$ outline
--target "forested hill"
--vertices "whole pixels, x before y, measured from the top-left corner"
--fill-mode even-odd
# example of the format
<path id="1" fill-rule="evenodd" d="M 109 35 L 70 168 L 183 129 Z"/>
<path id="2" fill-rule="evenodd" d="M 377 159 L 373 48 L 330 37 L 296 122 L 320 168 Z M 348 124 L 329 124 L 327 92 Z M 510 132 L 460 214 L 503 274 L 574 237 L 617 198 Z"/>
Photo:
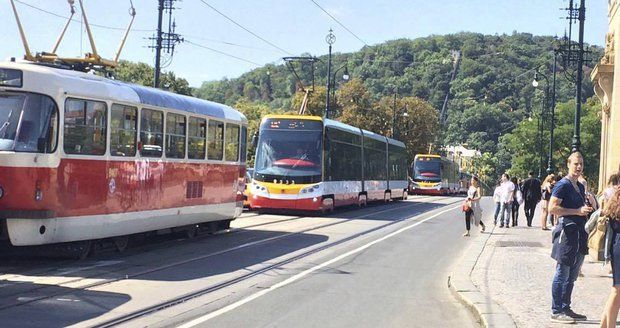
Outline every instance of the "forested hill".
<path id="1" fill-rule="evenodd" d="M 510 35 L 485 35 L 474 33 L 461 33 L 457 34 L 431 36 L 412 40 L 406 39 L 395 40 L 364 48 L 354 53 L 336 53 L 333 57 L 333 70 L 338 69 L 346 63 L 351 77 L 361 79 L 374 100 L 397 92 L 399 97 L 415 96 L 430 102 L 437 110 L 441 109 L 448 88 L 453 66 L 453 50 L 461 50 L 460 68 L 451 86 L 448 117 L 445 141 L 449 143 L 466 142 L 480 150 L 493 152 L 500 132 L 506 132 L 533 109 L 538 111 L 542 101 L 542 93 L 534 88 L 531 83 L 534 76 L 533 69 L 542 65 L 541 71 L 550 78 L 553 59 L 554 38 L 549 36 L 535 36 L 525 33 L 514 33 Z M 267 65 L 244 74 L 238 78 L 203 83 L 201 87 L 195 90 L 196 96 L 233 105 L 243 98 L 268 104 L 273 109 L 292 110 L 291 104 L 296 88 L 296 78 L 285 65 Z M 565 79 L 560 59 L 557 94 L 558 102 L 570 99 L 574 93 L 572 85 Z M 325 86 L 327 56 L 321 56 L 315 67 L 315 82 L 317 86 Z M 469 122 L 460 115 L 465 111 L 483 106 L 488 113 L 476 123 Z M 310 66 L 296 66 L 297 72 L 306 85 L 311 84 L 312 78 Z M 593 94 L 589 78 L 584 78 L 585 99 Z M 596 61 L 602 54 L 602 48 L 591 47 L 591 57 Z M 344 82 L 339 75 L 337 82 L 339 86 Z M 583 76 L 590 76 L 587 70 Z"/>

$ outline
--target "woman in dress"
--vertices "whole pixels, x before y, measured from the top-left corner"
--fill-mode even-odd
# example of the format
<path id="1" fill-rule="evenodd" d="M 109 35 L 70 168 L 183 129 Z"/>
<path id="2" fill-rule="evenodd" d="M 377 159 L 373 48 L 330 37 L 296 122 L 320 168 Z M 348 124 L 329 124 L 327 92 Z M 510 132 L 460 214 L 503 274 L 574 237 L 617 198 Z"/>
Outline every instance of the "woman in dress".
<path id="1" fill-rule="evenodd" d="M 613 285 L 610 294 L 606 303 L 600 327 L 607 328 L 616 327 L 616 322 L 620 305 L 620 190 L 616 189 L 612 196 L 605 204 L 601 215 L 608 218 L 612 233 L 611 262 L 613 281 Z"/>
<path id="2" fill-rule="evenodd" d="M 547 219 L 549 214 L 548 211 L 548 204 L 551 197 L 553 186 L 555 182 L 555 174 L 550 174 L 544 180 L 541 187 L 542 191 L 541 214 L 541 224 L 542 230 L 550 230 L 547 226 Z M 552 223 L 553 225 L 553 220 Z"/>
<path id="3" fill-rule="evenodd" d="M 475 226 L 481 225 L 481 232 L 485 232 L 485 225 L 481 220 L 482 214 L 482 210 L 480 206 L 480 200 L 482 196 L 482 190 L 480 186 L 478 177 L 475 176 L 471 178 L 470 186 L 467 193 L 467 200 L 470 206 L 469 210 L 465 212 L 466 232 L 463 236 L 470 236 L 471 219 L 473 218 Z"/>

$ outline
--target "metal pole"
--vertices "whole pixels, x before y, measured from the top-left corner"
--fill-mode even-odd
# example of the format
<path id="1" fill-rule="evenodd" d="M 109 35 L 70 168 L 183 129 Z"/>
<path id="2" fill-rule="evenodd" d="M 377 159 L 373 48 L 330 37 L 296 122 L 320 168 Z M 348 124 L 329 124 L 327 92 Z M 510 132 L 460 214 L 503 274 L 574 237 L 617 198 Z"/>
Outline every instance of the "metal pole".
<path id="1" fill-rule="evenodd" d="M 158 23 L 156 43 L 156 55 L 155 62 L 154 83 L 154 87 L 159 89 L 160 81 L 161 60 L 162 38 L 162 25 L 164 5 L 164 0 L 159 0 L 158 11 Z"/>
<path id="2" fill-rule="evenodd" d="M 582 92 L 581 93 L 582 86 L 583 70 L 584 38 L 585 9 L 585 0 L 581 0 L 578 19 L 579 19 L 579 32 L 578 55 L 577 69 L 576 86 L 576 104 L 574 122 L 574 129 L 572 149 L 573 152 L 580 150 L 581 143 L 580 138 L 580 128 L 581 112 Z"/>
<path id="3" fill-rule="evenodd" d="M 541 117 L 542 113 L 541 111 L 541 115 L 538 116 L 537 125 L 537 129 L 538 129 L 537 133 L 538 137 L 538 145 L 537 145 L 539 152 L 538 150 L 539 155 L 540 155 L 540 151 L 542 148 L 542 142 L 541 123 Z M 540 179 L 542 176 L 542 171 L 541 167 L 542 167 L 541 157 L 539 156 L 538 171 L 538 178 Z"/>
<path id="4" fill-rule="evenodd" d="M 392 138 L 395 139 L 396 137 L 396 115 L 396 95 L 397 97 L 396 89 L 394 90 L 393 101 L 393 111 L 392 130 Z"/>
<path id="5" fill-rule="evenodd" d="M 552 164 L 553 166 L 553 155 L 554 137 L 555 119 L 556 93 L 556 78 L 557 56 L 557 52 L 554 52 L 553 77 L 553 81 L 551 97 L 550 118 L 550 137 L 547 162 L 547 175 L 553 173 Z"/>
<path id="6" fill-rule="evenodd" d="M 327 80 L 326 104 L 325 117 L 325 118 L 329 118 L 330 105 L 330 101 L 331 73 L 332 48 L 332 45 L 335 41 L 335 36 L 333 33 L 332 29 L 330 27 L 329 33 L 326 37 L 326 41 L 329 45 L 328 61 Z"/>

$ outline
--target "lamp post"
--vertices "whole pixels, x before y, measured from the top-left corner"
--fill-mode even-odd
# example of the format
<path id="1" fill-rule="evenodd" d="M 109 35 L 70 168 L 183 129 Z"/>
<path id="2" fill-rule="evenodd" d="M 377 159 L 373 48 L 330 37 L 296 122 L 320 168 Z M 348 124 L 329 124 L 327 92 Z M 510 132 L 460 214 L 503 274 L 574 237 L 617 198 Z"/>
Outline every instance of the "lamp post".
<path id="1" fill-rule="evenodd" d="M 542 120 L 544 114 L 546 113 L 548 104 L 549 85 L 549 81 L 546 75 L 542 73 L 537 69 L 536 70 L 532 84 L 533 87 L 537 88 L 539 84 L 538 80 L 540 75 L 544 78 L 546 83 L 544 93 L 544 97 L 543 104 L 541 110 L 541 114 L 538 120 L 539 124 L 539 168 L 538 177 L 540 178 L 542 177 L 542 173 L 544 162 L 543 158 L 544 156 L 542 138 L 543 140 L 543 133 L 544 129 L 543 125 L 544 123 Z"/>
<path id="2" fill-rule="evenodd" d="M 328 35 L 326 37 L 326 42 L 328 43 L 329 47 L 328 57 L 327 84 L 326 101 L 325 118 L 329 118 L 330 102 L 330 92 L 331 80 L 330 82 L 331 75 L 331 71 L 332 49 L 332 44 L 334 44 L 336 39 L 335 35 L 333 34 L 333 30 L 330 28 Z"/>
<path id="3" fill-rule="evenodd" d="M 554 140 L 555 118 L 556 94 L 556 76 L 557 56 L 557 52 L 554 52 L 554 58 L 553 71 L 551 101 L 550 114 L 550 137 L 547 162 L 547 175 L 551 174 L 553 171 L 552 167 L 553 163 L 553 152 Z"/>
<path id="4" fill-rule="evenodd" d="M 344 71 L 342 77 L 343 80 L 348 81 L 350 77 L 348 70 L 348 64 L 344 64 L 344 65 L 335 70 L 334 73 L 331 78 L 332 85 L 331 86 L 332 98 L 334 102 L 336 98 L 335 96 L 336 88 L 336 78 L 339 71 L 344 68 Z"/>

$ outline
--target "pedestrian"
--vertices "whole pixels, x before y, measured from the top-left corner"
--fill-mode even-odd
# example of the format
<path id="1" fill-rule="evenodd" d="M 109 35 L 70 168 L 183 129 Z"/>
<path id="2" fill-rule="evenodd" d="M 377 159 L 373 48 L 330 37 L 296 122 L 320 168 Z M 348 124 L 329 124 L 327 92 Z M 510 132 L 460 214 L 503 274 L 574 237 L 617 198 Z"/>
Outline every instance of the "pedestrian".
<path id="1" fill-rule="evenodd" d="M 553 188 L 555 183 L 555 174 L 549 174 L 545 179 L 542 184 L 542 188 L 541 193 L 542 197 L 541 208 L 541 224 L 542 230 L 550 230 L 547 226 L 548 218 L 549 214 L 548 209 L 549 201 L 551 197 Z M 554 225 L 554 220 L 551 218 L 551 224 Z"/>
<path id="2" fill-rule="evenodd" d="M 512 206 L 512 226 L 514 227 L 518 225 L 518 217 L 520 204 L 519 201 L 519 197 L 523 198 L 522 197 L 522 195 L 520 196 L 520 191 L 519 187 L 518 180 L 516 177 L 512 177 L 511 182 L 513 183 L 514 187 Z"/>
<path id="3" fill-rule="evenodd" d="M 611 256 L 611 265 L 612 269 L 613 285 L 611 289 L 610 294 L 606 303 L 600 327 L 607 328 L 616 327 L 616 323 L 619 309 L 620 309 L 620 189 L 615 189 L 614 193 L 613 193 L 603 207 L 602 216 L 606 217 L 608 220 L 612 235 Z"/>
<path id="4" fill-rule="evenodd" d="M 571 294 L 585 256 L 588 252 L 587 243 L 587 235 L 584 228 L 588 214 L 592 212 L 592 207 L 586 205 L 585 187 L 578 180 L 583 171 L 583 156 L 578 152 L 574 152 L 569 157 L 567 163 L 569 172 L 563 179 L 559 181 L 553 189 L 551 198 L 549 202 L 549 212 L 560 217 L 560 224 L 554 229 L 553 238 L 552 256 L 557 262 L 556 269 L 552 284 L 552 310 L 551 321 L 561 323 L 572 323 L 588 319 L 585 315 L 575 313 L 571 308 Z"/>
<path id="5" fill-rule="evenodd" d="M 504 227 L 509 228 L 510 226 L 510 221 L 514 196 L 515 185 L 510 181 L 510 176 L 506 173 L 502 174 L 501 182 L 502 180 L 500 198 L 501 202 L 500 215 L 500 228 Z"/>
<path id="6" fill-rule="evenodd" d="M 496 186 L 494 190 L 493 199 L 496 205 L 495 209 L 494 218 L 494 225 L 497 225 L 497 220 L 500 213 L 501 205 L 501 194 L 502 190 L 501 185 L 501 180 L 497 180 Z M 501 223 L 502 222 L 500 218 L 500 225 Z"/>
<path id="7" fill-rule="evenodd" d="M 471 219 L 473 218 L 473 222 L 475 226 L 481 226 L 481 233 L 485 232 L 485 226 L 481 219 L 482 217 L 482 209 L 480 205 L 480 200 L 482 196 L 482 189 L 480 186 L 478 177 L 473 176 L 470 182 L 470 186 L 467 192 L 467 201 L 469 205 L 469 210 L 465 212 L 466 232 L 463 236 L 470 236 Z"/>
<path id="8" fill-rule="evenodd" d="M 535 210 L 538 203 L 541 199 L 541 184 L 540 180 L 534 177 L 534 172 L 530 171 L 528 174 L 528 178 L 523 182 L 522 191 L 523 196 L 524 200 L 524 209 L 526 217 L 528 227 L 532 227 L 532 222 L 535 215 Z M 548 230 L 546 229 L 546 220 L 542 226 L 544 230 Z"/>
<path id="9" fill-rule="evenodd" d="M 608 182 L 606 187 L 603 191 L 601 195 L 601 201 L 603 202 L 609 200 L 614 193 L 618 188 L 620 185 L 620 174 L 618 173 L 614 173 L 609 177 Z"/>

